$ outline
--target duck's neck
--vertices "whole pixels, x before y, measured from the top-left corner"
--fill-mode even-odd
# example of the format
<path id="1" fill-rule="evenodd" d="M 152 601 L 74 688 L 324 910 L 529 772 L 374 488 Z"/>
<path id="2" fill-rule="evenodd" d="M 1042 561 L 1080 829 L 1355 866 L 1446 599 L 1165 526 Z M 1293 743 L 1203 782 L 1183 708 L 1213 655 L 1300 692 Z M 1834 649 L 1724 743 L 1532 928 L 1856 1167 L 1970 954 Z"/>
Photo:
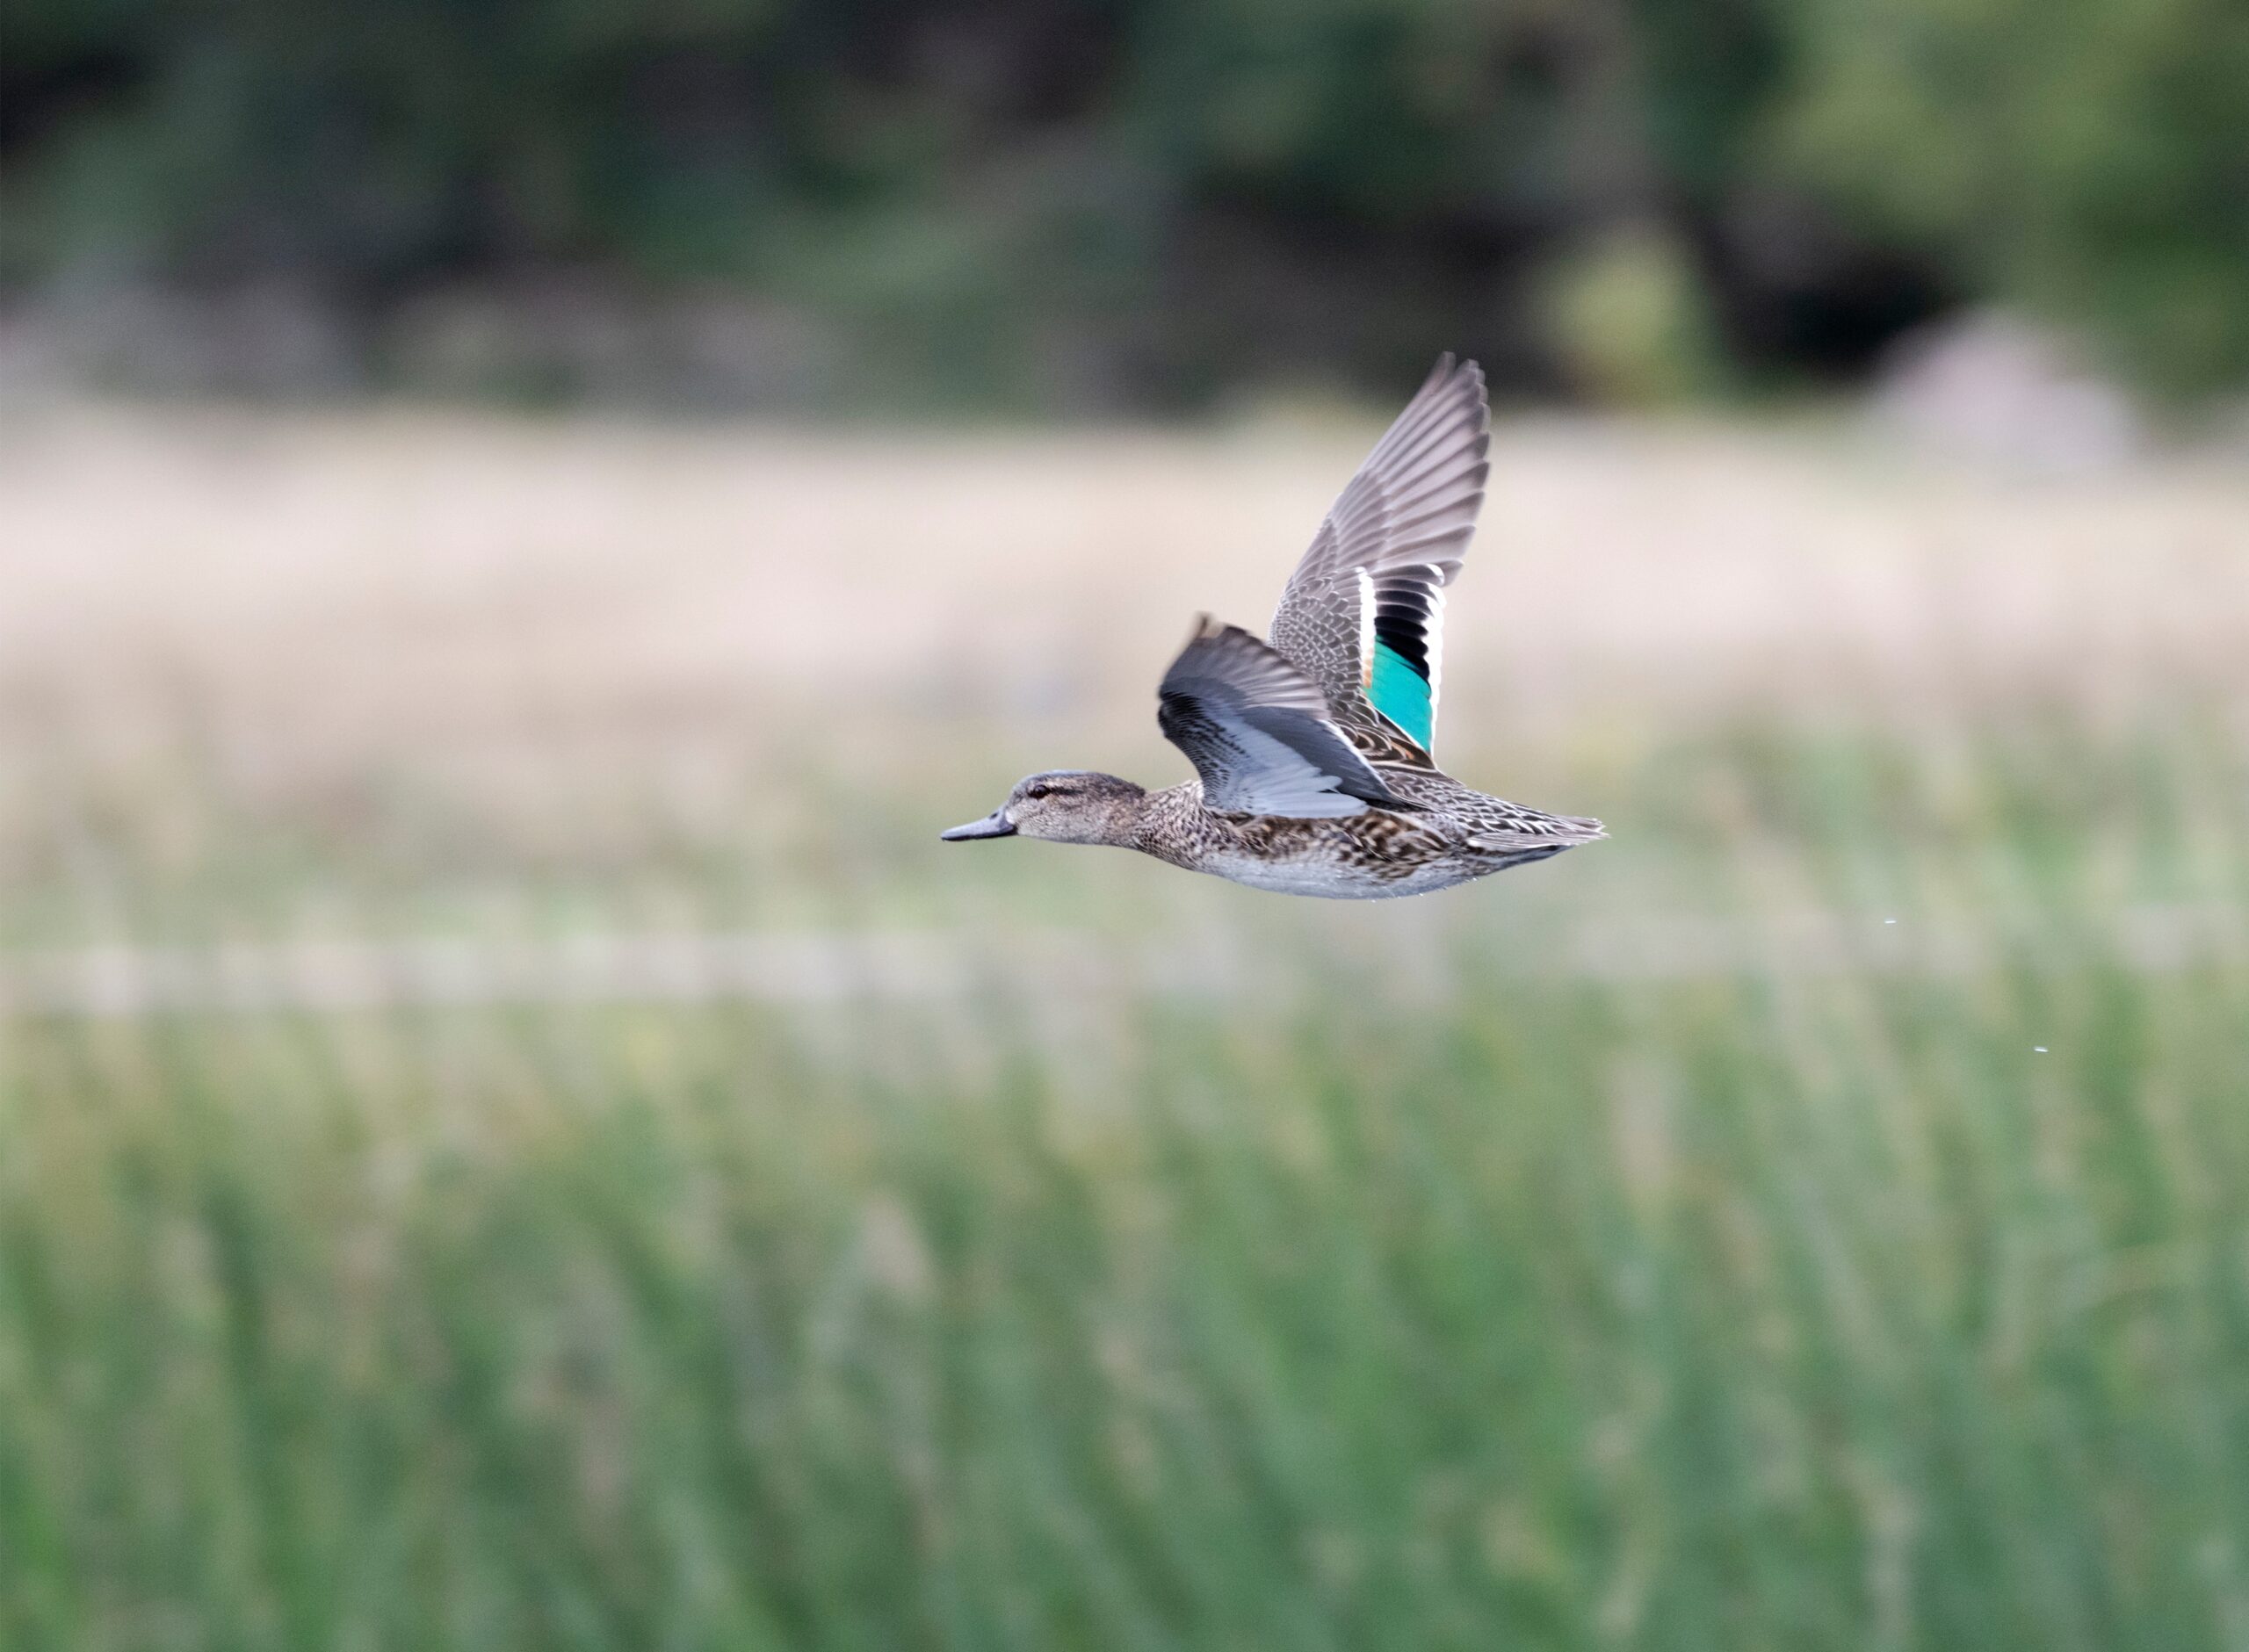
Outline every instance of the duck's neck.
<path id="1" fill-rule="evenodd" d="M 1116 817 L 1117 831 L 1104 840 L 1115 846 L 1139 851 L 1168 860 L 1175 858 L 1175 842 L 1193 810 L 1182 793 L 1187 789 L 1177 788 L 1145 791 L 1130 799 L 1120 800 Z"/>
<path id="2" fill-rule="evenodd" d="M 1099 842 L 1105 846 L 1139 850 L 1146 848 L 1152 824 L 1150 805 L 1156 794 L 1143 790 L 1129 797 L 1121 797 L 1113 800 L 1105 812 Z"/>

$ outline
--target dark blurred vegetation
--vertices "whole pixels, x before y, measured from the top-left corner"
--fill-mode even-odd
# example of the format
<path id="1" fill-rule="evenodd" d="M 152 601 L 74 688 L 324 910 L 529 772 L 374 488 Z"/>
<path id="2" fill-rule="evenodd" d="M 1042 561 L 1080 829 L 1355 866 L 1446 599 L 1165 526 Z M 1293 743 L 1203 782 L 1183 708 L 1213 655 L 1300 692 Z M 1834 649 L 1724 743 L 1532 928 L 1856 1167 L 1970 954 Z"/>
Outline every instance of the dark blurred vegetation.
<path id="1" fill-rule="evenodd" d="M 397 0 L 367 7 L 155 0 L 11 0 L 0 68 L 0 283 L 18 299 L 103 289 L 292 292 L 347 329 L 365 372 L 385 374 L 386 328 L 434 293 L 594 292 L 647 304 L 715 303 L 756 320 L 748 348 L 804 355 L 806 376 L 958 402 L 1189 406 L 1237 381 L 1340 372 L 1392 389 L 1442 343 L 1477 353 L 1512 391 L 1660 393 L 1853 378 L 1904 329 L 1960 304 L 1990 299 L 2049 316 L 2092 340 L 2112 370 L 2163 393 L 2208 393 L 2249 378 L 2249 12 L 2232 0 L 684 0 L 632 8 L 579 0 Z"/>

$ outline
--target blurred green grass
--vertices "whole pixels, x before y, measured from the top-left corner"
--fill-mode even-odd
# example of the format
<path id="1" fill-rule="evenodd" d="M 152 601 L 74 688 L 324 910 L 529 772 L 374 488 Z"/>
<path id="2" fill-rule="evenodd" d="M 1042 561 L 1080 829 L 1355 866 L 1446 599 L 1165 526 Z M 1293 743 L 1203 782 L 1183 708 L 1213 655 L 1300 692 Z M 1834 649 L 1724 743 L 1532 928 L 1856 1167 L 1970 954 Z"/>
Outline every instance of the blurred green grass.
<path id="1" fill-rule="evenodd" d="M 99 828 L 100 799 L 59 800 L 6 887 L 9 935 L 43 945 L 300 933 L 741 928 L 934 936 L 960 988 L 802 1003 L 398 1006 L 344 1012 L 13 1016 L 0 1029 L 0 1639 L 22 1648 L 2232 1648 L 2249 1638 L 2249 776 L 2223 719 L 2100 720 L 2014 708 L 1910 734 L 1754 720 L 1622 759 L 1580 747 L 1517 757 L 1505 790 L 1608 818 L 1616 840 L 1439 900 L 1360 909 L 1278 902 L 1126 858 L 1018 845 L 944 849 L 928 837 L 1013 774 L 959 747 L 928 773 L 792 776 L 835 812 L 551 867 L 477 853 L 448 830 L 341 833 L 228 814 L 215 794 L 185 852 Z M 1651 951 L 1649 918 L 1717 922 L 1718 945 Z M 2149 942 L 2148 913 L 2192 914 L 2186 943 Z"/>

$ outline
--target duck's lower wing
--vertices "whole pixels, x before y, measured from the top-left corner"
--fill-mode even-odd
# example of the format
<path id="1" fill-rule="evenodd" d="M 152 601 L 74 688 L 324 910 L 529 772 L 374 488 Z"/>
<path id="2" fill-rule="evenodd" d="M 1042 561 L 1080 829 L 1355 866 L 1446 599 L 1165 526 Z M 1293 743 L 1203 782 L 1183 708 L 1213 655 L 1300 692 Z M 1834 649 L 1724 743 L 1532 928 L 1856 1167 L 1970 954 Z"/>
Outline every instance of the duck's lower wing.
<path id="1" fill-rule="evenodd" d="M 1167 673 L 1160 689 L 1159 724 L 1164 734 L 1190 757 L 1202 780 L 1204 804 L 1219 812 L 1301 819 L 1334 819 L 1363 813 L 1370 805 L 1404 810 L 1412 804 L 1397 796 L 1334 723 L 1319 688 L 1287 660 L 1240 628 L 1217 625 L 1206 617 Z"/>

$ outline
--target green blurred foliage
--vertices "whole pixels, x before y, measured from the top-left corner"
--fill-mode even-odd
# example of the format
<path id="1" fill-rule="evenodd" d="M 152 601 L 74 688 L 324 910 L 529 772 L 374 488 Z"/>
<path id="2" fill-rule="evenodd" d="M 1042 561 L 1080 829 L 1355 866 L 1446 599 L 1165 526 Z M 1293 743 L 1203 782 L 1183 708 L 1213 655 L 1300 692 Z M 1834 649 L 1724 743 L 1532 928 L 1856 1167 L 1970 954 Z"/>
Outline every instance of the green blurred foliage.
<path id="1" fill-rule="evenodd" d="M 2019 0 L 1889 0 L 1877 8 L 1821 4 L 1810 7 L 1802 27 L 1798 87 L 1773 128 L 1782 174 L 1818 188 L 1880 234 L 1935 250 L 1971 284 L 2060 317 L 2086 319 L 2106 340 L 2115 366 L 2159 388 L 2193 392 L 2238 383 L 2249 361 L 2249 11 L 2224 0 L 2070 1 L 2055 6 Z"/>
<path id="2" fill-rule="evenodd" d="M 1354 957 L 1327 909 L 1200 886 L 1230 989 L 1146 970 L 1129 920 L 1075 928 L 1074 970 L 1009 958 L 1055 915 L 1101 901 L 1159 930 L 1165 869 L 1075 851 L 974 862 L 959 886 L 930 876 L 929 800 L 896 793 L 851 818 L 886 836 L 878 885 L 769 841 L 748 879 L 881 933 L 908 901 L 944 903 L 958 997 L 852 992 L 838 1002 L 567 1004 L 12 1018 L 0 1046 L 0 1629 L 10 1648 L 1544 1648 L 2225 1652 L 2249 1603 L 2249 1146 L 2245 799 L 2235 747 L 2016 719 L 1965 747 L 1764 725 L 1673 750 L 1601 797 L 1616 840 L 1427 914 L 1407 950 Z M 176 922 L 200 898 L 224 934 L 315 865 L 350 888 L 393 876 L 332 834 L 307 861 L 138 868 L 119 905 Z M 1551 927 L 1609 896 L 1693 889 L 1750 944 L 1640 969 Z M 2206 916 L 2206 947 L 2117 944 L 2148 913 Z M 668 910 L 724 922 L 741 856 L 712 856 L 712 880 Z M 1835 926 L 1824 959 L 1779 944 L 1810 913 Z M 0 920 L 42 891 L 15 871 Z"/>
<path id="3" fill-rule="evenodd" d="M 1679 404 L 1709 393 L 1721 382 L 1721 368 L 1710 318 L 1693 268 L 1674 242 L 1652 230 L 1622 229 L 1558 262 L 1547 285 L 1543 310 L 1547 332 L 1580 389 L 1606 406 L 1645 408 Z"/>
<path id="4" fill-rule="evenodd" d="M 2123 371 L 2168 391 L 2212 390 L 2249 372 L 2248 18 L 2224 0 L 2079 0 L 2056 9 L 2011 0 L 1645 0 L 1590 7 L 1541 0 L 688 0 L 626 9 L 574 0 L 401 0 L 380 7 L 188 6 L 173 0 L 16 0 L 0 70 L 0 279 L 19 290 L 82 281 L 299 279 L 364 316 L 432 287 L 569 271 L 653 292 L 714 285 L 823 321 L 897 371 L 970 397 L 1032 398 L 1073 361 L 1128 400 L 1191 400 L 1242 376 L 1311 369 L 1392 378 L 1419 366 L 1436 340 L 1478 352 L 1505 384 L 1551 390 L 1575 377 L 1541 326 L 1539 276 L 1566 248 L 1655 220 L 1689 248 L 1730 352 L 1754 374 L 1856 372 L 1898 331 L 1963 297 L 2014 301 L 2093 331 Z"/>

